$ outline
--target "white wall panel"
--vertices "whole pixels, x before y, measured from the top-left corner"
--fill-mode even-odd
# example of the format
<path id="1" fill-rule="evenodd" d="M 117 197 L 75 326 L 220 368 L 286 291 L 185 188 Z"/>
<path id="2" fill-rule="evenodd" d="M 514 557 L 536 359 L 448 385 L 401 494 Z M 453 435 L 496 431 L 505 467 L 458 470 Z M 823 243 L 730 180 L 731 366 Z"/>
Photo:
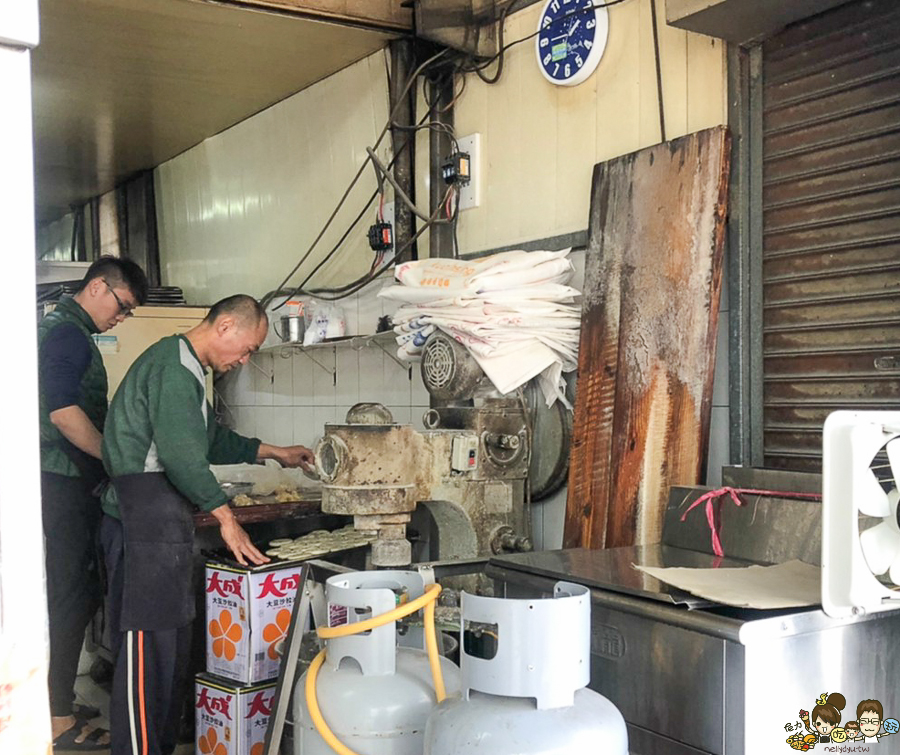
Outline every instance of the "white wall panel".
<path id="1" fill-rule="evenodd" d="M 657 143 L 660 139 L 650 0 L 634 0 L 609 8 L 610 32 L 606 53 L 593 75 L 577 87 L 561 87 L 548 83 L 539 72 L 530 40 L 508 50 L 500 83 L 491 86 L 470 75 L 455 110 L 457 135 L 464 136 L 477 131 L 482 134 L 483 201 L 480 207 L 462 212 L 458 228 L 461 252 L 474 252 L 586 229 L 592 169 L 595 163 Z M 669 139 L 726 122 L 725 48 L 720 41 L 665 26 L 664 0 L 657 0 L 667 135 Z M 512 15 L 507 21 L 506 40 L 511 41 L 532 33 L 536 29 L 541 6 L 540 2 Z"/>
<path id="2" fill-rule="evenodd" d="M 388 93 L 383 54 L 379 52 L 234 126 L 156 168 L 161 267 L 164 284 L 181 286 L 189 303 L 209 303 L 238 291 L 260 296 L 276 286 L 308 248 L 327 219 L 388 118 Z M 318 286 L 351 279 L 365 273 L 372 259 L 365 236 L 369 223 L 366 217 L 335 258 L 312 283 Z M 320 261 L 375 189 L 374 172 L 366 171 L 322 241 L 298 274 L 296 283 Z M 389 139 L 385 139 L 378 153 L 389 160 Z"/>

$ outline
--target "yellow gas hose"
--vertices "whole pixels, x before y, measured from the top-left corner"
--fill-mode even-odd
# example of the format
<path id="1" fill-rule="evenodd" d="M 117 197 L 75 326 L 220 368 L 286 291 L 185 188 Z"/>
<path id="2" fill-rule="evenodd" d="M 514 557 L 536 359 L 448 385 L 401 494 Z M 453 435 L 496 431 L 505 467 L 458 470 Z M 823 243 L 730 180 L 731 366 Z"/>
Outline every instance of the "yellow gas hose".
<path id="1" fill-rule="evenodd" d="M 439 703 L 445 699 L 446 695 L 440 664 L 440 657 L 437 646 L 435 623 L 435 602 L 442 588 L 437 584 L 427 585 L 423 595 L 383 614 L 357 623 L 333 627 L 324 627 L 317 629 L 318 636 L 323 639 L 331 639 L 361 633 L 395 621 L 418 611 L 424 606 L 425 610 L 424 618 L 426 647 L 437 699 Z M 315 658 L 308 669 L 305 687 L 305 697 L 312 721 L 316 730 L 326 743 L 339 755 L 359 755 L 339 741 L 325 721 L 317 702 L 316 687 L 317 676 L 326 656 L 324 648 Z"/>

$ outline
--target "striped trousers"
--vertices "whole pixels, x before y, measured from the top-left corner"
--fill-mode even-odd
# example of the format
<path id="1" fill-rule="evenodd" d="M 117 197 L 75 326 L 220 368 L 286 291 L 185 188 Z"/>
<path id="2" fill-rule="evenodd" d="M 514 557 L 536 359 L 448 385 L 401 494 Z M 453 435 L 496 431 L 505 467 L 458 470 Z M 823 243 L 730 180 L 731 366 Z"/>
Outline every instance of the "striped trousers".
<path id="1" fill-rule="evenodd" d="M 189 672 L 191 641 L 191 624 L 177 629 L 157 631 L 121 630 L 121 614 L 124 579 L 123 566 L 124 545 L 121 522 L 105 515 L 101 523 L 100 534 L 109 585 L 108 617 L 115 661 L 115 668 L 110 706 L 111 755 L 170 755 L 175 747 Z M 154 596 L 148 595 L 146 600 L 153 601 Z"/>

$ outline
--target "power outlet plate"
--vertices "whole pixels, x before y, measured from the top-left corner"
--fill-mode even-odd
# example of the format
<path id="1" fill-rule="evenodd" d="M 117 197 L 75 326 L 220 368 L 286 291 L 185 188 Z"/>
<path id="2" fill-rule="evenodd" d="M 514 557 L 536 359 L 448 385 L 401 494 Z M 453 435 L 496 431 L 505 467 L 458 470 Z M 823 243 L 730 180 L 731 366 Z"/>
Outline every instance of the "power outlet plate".
<path id="1" fill-rule="evenodd" d="M 468 153 L 470 157 L 470 172 L 471 178 L 468 184 L 459 188 L 459 207 L 461 211 L 479 206 L 481 202 L 481 136 L 479 132 L 457 139 L 460 152 Z"/>

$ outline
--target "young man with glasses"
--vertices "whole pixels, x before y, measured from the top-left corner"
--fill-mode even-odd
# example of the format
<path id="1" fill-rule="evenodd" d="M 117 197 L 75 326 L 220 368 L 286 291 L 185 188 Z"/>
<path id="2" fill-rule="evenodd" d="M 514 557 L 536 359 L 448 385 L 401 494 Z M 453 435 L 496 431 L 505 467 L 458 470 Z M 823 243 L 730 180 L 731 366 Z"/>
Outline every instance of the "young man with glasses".
<path id="1" fill-rule="evenodd" d="M 105 479 L 101 458 L 102 431 L 108 407 L 106 370 L 92 335 L 108 331 L 131 314 L 134 307 L 146 301 L 147 279 L 140 267 L 130 260 L 103 256 L 90 266 L 75 295 L 62 298 L 54 311 L 45 317 L 38 326 L 39 350 L 40 426 L 43 525 L 46 541 L 46 566 L 50 646 L 49 685 L 54 747 L 67 750 L 92 750 L 108 748 L 108 733 L 85 722 L 98 711 L 74 704 L 74 684 L 85 630 L 101 601 L 95 546 L 101 513 L 100 503 L 94 492 Z"/>

